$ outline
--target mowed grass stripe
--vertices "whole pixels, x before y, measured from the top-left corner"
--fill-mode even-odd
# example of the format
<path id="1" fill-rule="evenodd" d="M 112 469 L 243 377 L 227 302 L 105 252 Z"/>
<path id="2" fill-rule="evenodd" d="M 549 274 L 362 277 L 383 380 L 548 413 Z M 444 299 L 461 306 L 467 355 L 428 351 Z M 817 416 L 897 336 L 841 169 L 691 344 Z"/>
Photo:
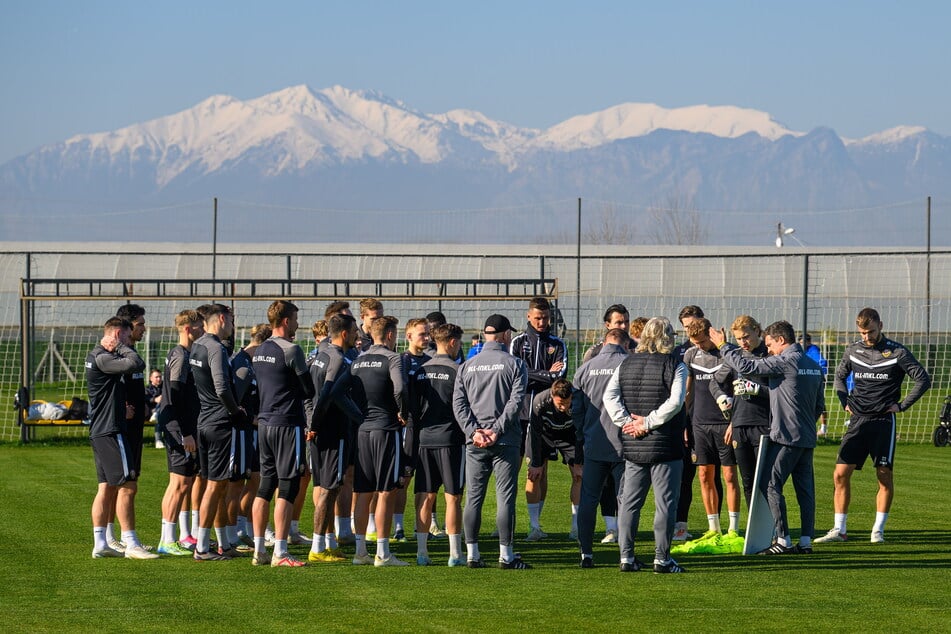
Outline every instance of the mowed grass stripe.
<path id="1" fill-rule="evenodd" d="M 91 559 L 90 505 L 95 489 L 95 473 L 88 445 L 62 442 L 47 445 L 0 445 L 0 503 L 7 521 L 0 523 L 0 582 L 5 583 L 1 609 L 9 628 L 32 631 L 226 630 L 269 631 L 291 627 L 320 631 L 545 631 L 627 629 L 665 631 L 730 627 L 743 631 L 951 630 L 944 616 L 951 556 L 946 546 L 951 536 L 951 449 L 901 444 L 897 453 L 895 502 L 883 546 L 867 542 L 874 515 L 875 476 L 870 466 L 855 476 L 847 544 L 818 545 L 812 557 L 682 556 L 679 561 L 690 571 L 685 575 L 622 574 L 618 571 L 616 546 L 595 544 L 596 569 L 583 571 L 577 567 L 577 546 L 569 540 L 568 470 L 559 464 L 550 464 L 550 489 L 542 524 L 553 537 L 538 543 L 524 543 L 528 517 L 520 494 L 516 546 L 536 569 L 528 571 L 502 571 L 491 567 L 497 557 L 497 542 L 490 538 L 495 510 L 491 494 L 484 509 L 482 555 L 491 566 L 481 571 L 446 567 L 447 539 L 429 542 L 435 566 L 382 569 L 325 564 L 298 570 L 253 568 L 247 559 L 221 563 L 200 563 L 172 557 L 149 562 Z M 160 527 L 159 508 L 166 481 L 164 452 L 147 447 L 138 505 L 138 532 L 147 543 L 156 543 Z M 831 527 L 834 445 L 823 445 L 816 451 L 817 534 Z M 652 499 L 648 499 L 637 540 L 637 556 L 646 562 L 652 555 Z M 696 491 L 690 526 L 695 535 L 701 533 L 706 520 Z M 415 541 L 393 545 L 400 557 L 415 563 Z M 798 527 L 798 509 L 790 486 L 786 487 L 792 526 Z M 308 500 L 301 522 L 303 531 L 309 530 L 312 507 Z M 293 552 L 305 556 L 307 547 L 292 547 Z"/>

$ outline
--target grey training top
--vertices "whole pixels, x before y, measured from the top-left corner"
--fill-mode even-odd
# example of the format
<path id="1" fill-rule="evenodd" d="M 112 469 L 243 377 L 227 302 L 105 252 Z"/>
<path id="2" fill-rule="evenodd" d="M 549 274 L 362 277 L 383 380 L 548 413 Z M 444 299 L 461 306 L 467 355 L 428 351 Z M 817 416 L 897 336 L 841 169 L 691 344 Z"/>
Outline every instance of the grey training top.
<path id="1" fill-rule="evenodd" d="M 815 448 L 817 439 L 815 422 L 825 410 L 824 381 L 820 366 L 804 353 L 800 345 L 794 343 L 787 347 L 782 353 L 764 358 L 745 357 L 741 348 L 726 343 L 721 350 L 723 359 L 740 374 L 762 376 L 768 381 L 770 404 L 770 439 L 779 444 L 796 447 Z"/>
<path id="2" fill-rule="evenodd" d="M 622 460 L 621 431 L 613 422 L 603 405 L 604 391 L 618 367 L 628 354 L 623 347 L 615 344 L 604 344 L 596 355 L 579 367 L 575 373 L 573 383 L 575 390 L 572 400 L 572 414 L 575 425 L 583 435 L 585 457 L 600 461 L 613 462 Z"/>
<path id="3" fill-rule="evenodd" d="M 521 445 L 521 426 L 519 414 L 528 383 L 528 372 L 524 362 L 508 353 L 507 349 L 500 342 L 490 341 L 485 343 L 482 352 L 461 364 L 457 374 L 453 394 L 453 412 L 466 438 L 466 443 L 471 444 L 473 433 L 478 429 L 490 429 L 498 434 L 497 445 Z"/>

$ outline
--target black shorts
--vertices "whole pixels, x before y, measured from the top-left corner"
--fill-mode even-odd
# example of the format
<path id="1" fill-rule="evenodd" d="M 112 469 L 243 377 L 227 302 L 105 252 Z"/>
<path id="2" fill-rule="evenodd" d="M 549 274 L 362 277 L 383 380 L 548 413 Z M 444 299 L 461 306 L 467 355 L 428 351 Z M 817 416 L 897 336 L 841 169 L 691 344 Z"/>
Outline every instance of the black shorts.
<path id="1" fill-rule="evenodd" d="M 180 434 L 169 432 L 167 429 L 162 432 L 167 455 L 167 463 L 169 473 L 187 477 L 194 477 L 198 472 L 198 458 L 196 453 L 190 453 L 185 451 L 182 443 Z"/>
<path id="2" fill-rule="evenodd" d="M 237 453 L 238 444 L 237 439 L 238 433 L 230 423 L 199 425 L 197 442 L 201 477 L 211 481 L 220 481 L 233 480 L 236 476 L 236 469 L 239 465 L 240 459 Z"/>
<path id="3" fill-rule="evenodd" d="M 544 460 L 551 461 L 557 460 L 560 453 L 563 464 L 574 465 L 577 461 L 576 435 L 573 429 L 568 431 L 563 435 L 554 434 L 546 430 L 541 432 L 540 437 L 542 442 L 541 451 L 543 455 L 539 457 L 533 455 L 535 451 L 533 444 L 529 439 L 527 449 L 527 456 L 530 464 L 534 462 L 540 462 Z"/>
<path id="4" fill-rule="evenodd" d="M 896 419 L 893 413 L 885 416 L 874 417 L 852 416 L 850 424 L 842 438 L 837 458 L 836 464 L 855 465 L 856 470 L 861 470 L 866 458 L 871 456 L 875 467 L 893 468 L 896 437 Z"/>
<path id="5" fill-rule="evenodd" d="M 130 473 L 134 475 L 133 479 L 137 479 L 141 472 L 144 431 L 144 423 L 133 423 L 130 421 L 125 421 L 120 427 L 128 455 Z"/>
<path id="6" fill-rule="evenodd" d="M 250 430 L 242 429 L 235 429 L 233 433 L 234 453 L 235 459 L 232 471 L 231 481 L 242 481 L 248 479 L 253 471 L 252 466 L 253 455 L 256 451 L 253 437 Z"/>
<path id="7" fill-rule="evenodd" d="M 463 493 L 465 478 L 465 448 L 463 444 L 445 447 L 420 447 L 415 474 L 414 493 L 436 493 L 440 487 L 444 487 L 445 493 L 451 495 L 459 495 Z"/>
<path id="8" fill-rule="evenodd" d="M 736 461 L 733 449 L 724 442 L 724 434 L 728 425 L 711 425 L 694 423 L 694 435 L 695 443 L 694 452 L 696 465 L 704 465 L 736 466 Z"/>
<path id="9" fill-rule="evenodd" d="M 97 481 L 112 486 L 119 486 L 129 481 L 134 481 L 138 475 L 131 473 L 128 448 L 122 434 L 111 434 L 90 439 L 97 472 Z"/>
<path id="10" fill-rule="evenodd" d="M 331 435 L 323 437 L 320 436 L 309 442 L 309 462 L 315 486 L 325 489 L 336 489 L 342 484 L 348 464 L 348 457 L 352 457 L 353 453 L 348 437 L 337 438 Z"/>
<path id="11" fill-rule="evenodd" d="M 361 493 L 392 491 L 398 487 L 399 479 L 402 469 L 401 435 L 399 431 L 362 430 L 357 433 L 357 451 L 354 474 L 354 492 Z"/>
<path id="12" fill-rule="evenodd" d="M 288 480 L 301 477 L 305 473 L 306 465 L 305 450 L 303 436 L 303 427 L 260 425 L 258 429 L 258 442 L 262 480 L 266 478 L 275 478 L 281 480 Z"/>
<path id="13" fill-rule="evenodd" d="M 260 472 L 260 465 L 258 445 L 258 431 L 256 427 L 252 427 L 247 429 L 243 430 L 244 440 L 245 458 L 246 464 L 250 472 Z"/>

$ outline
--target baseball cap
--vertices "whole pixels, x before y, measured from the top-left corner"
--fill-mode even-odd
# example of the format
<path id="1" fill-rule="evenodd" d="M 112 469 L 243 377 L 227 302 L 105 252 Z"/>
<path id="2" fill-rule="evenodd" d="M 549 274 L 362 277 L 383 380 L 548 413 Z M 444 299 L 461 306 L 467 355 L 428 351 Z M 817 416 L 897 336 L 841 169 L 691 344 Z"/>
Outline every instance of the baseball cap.
<path id="1" fill-rule="evenodd" d="M 498 314 L 493 314 L 486 319 L 483 331 L 486 334 L 496 334 L 507 331 L 515 330 L 509 321 L 505 316 Z"/>

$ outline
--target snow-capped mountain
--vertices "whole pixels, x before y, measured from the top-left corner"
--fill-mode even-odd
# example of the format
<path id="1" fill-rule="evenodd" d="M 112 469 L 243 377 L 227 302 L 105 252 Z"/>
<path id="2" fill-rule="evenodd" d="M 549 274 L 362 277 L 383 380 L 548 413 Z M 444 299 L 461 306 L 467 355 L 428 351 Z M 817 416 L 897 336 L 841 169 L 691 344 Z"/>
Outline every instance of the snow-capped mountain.
<path id="1" fill-rule="evenodd" d="M 715 107 L 704 105 L 669 110 L 653 104 L 630 103 L 617 106 L 598 112 L 574 117 L 547 130 L 538 137 L 536 145 L 554 150 L 570 150 L 586 147 L 594 147 L 622 139 L 645 136 L 656 130 L 666 130 L 702 133 L 724 138 L 736 138 L 751 132 L 772 141 L 787 135 L 801 136 L 801 133 L 791 131 L 773 120 L 767 113 L 729 106 Z"/>
<path id="2" fill-rule="evenodd" d="M 352 90 L 338 86 L 316 91 L 302 84 L 247 101 L 224 95 L 212 96 L 188 110 L 110 132 L 78 135 L 0 165 L 0 196 L 11 202 L 0 216 L 0 231 L 11 234 L 46 224 L 22 220 L 50 213 L 44 199 L 83 201 L 75 206 L 152 204 L 225 195 L 263 203 L 342 209 L 420 209 L 498 206 L 579 196 L 648 204 L 676 192 L 701 209 L 829 209 L 951 194 L 951 140 L 918 127 L 901 126 L 857 140 L 840 138 L 834 131 L 822 128 L 806 133 L 789 129 L 764 112 L 731 106 L 702 105 L 670 109 L 648 103 L 629 103 L 574 117 L 544 130 L 515 126 L 464 108 L 430 115 L 376 92 Z M 69 218 L 69 205 L 57 204 L 56 214 Z M 56 229 L 66 231 L 70 222 L 56 222 Z M 81 232 L 88 229 L 81 223 L 67 230 Z"/>

